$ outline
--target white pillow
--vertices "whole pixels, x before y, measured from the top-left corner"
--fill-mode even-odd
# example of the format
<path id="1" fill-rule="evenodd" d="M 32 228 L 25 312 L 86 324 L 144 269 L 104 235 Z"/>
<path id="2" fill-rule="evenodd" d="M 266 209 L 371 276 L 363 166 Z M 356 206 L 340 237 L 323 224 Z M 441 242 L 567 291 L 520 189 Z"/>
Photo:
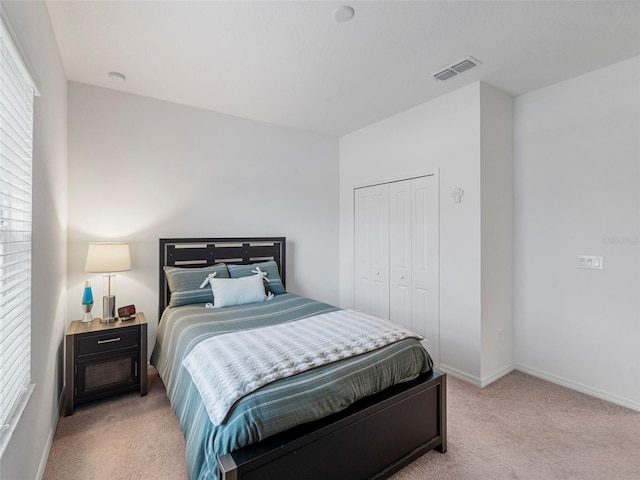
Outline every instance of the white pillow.
<path id="1" fill-rule="evenodd" d="M 210 282 L 214 299 L 214 308 L 219 308 L 223 307 L 253 303 L 265 301 L 267 298 L 265 291 L 262 272 L 255 275 L 239 278 L 218 278 L 210 277 Z"/>

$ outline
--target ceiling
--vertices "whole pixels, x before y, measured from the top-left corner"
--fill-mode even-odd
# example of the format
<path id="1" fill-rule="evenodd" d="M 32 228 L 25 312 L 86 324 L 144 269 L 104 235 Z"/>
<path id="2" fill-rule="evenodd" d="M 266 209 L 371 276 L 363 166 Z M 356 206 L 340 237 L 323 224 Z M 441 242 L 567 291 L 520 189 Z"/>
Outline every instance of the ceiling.
<path id="1" fill-rule="evenodd" d="M 514 96 L 640 55 L 640 2 L 581 1 L 339 1 L 49 1 L 47 5 L 68 79 L 270 123 L 336 136 L 341 136 L 480 79 Z M 444 82 L 434 80 L 430 75 L 468 56 L 481 60 L 482 65 Z M 346 4 L 356 9 L 352 21 L 339 24 L 332 19 L 333 9 Z M 110 80 L 106 75 L 113 70 L 127 76 L 125 83 Z"/>

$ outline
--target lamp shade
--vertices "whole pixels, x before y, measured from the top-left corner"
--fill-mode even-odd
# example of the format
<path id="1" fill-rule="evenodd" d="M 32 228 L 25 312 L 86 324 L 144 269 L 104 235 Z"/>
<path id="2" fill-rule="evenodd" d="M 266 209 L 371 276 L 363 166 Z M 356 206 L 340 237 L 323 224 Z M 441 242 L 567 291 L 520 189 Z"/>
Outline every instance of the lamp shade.
<path id="1" fill-rule="evenodd" d="M 127 243 L 113 242 L 102 242 L 98 243 L 90 243 L 88 250 L 85 267 L 85 272 L 95 272 L 108 273 L 126 271 L 131 270 L 131 266 L 129 250 L 129 246 Z"/>

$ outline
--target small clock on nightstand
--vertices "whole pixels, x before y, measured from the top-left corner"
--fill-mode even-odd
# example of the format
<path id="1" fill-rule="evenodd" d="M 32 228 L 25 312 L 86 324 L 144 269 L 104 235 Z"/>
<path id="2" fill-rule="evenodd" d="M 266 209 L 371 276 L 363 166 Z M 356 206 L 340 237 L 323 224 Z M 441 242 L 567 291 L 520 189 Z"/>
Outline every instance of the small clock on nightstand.
<path id="1" fill-rule="evenodd" d="M 66 334 L 66 375 L 65 398 L 65 416 L 73 414 L 75 405 L 125 392 L 139 390 L 142 396 L 147 395 L 147 322 L 143 313 L 137 312 L 134 318 L 125 322 L 119 319 L 112 323 L 102 323 L 95 321 L 88 323 L 77 321 L 72 322 Z"/>

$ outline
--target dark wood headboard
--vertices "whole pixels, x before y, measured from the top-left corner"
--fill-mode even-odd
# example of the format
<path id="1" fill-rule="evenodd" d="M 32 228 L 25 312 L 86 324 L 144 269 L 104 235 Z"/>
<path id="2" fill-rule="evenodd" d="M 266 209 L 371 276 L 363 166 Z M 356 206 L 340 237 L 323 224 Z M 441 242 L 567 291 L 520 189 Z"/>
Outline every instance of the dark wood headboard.
<path id="1" fill-rule="evenodd" d="M 176 238 L 159 240 L 160 251 L 159 272 L 159 318 L 169 302 L 170 294 L 164 273 L 163 266 L 174 266 L 192 268 L 209 266 L 216 263 L 239 264 L 247 264 L 270 260 L 276 260 L 282 282 L 286 287 L 286 237 L 239 237 L 237 238 Z"/>

